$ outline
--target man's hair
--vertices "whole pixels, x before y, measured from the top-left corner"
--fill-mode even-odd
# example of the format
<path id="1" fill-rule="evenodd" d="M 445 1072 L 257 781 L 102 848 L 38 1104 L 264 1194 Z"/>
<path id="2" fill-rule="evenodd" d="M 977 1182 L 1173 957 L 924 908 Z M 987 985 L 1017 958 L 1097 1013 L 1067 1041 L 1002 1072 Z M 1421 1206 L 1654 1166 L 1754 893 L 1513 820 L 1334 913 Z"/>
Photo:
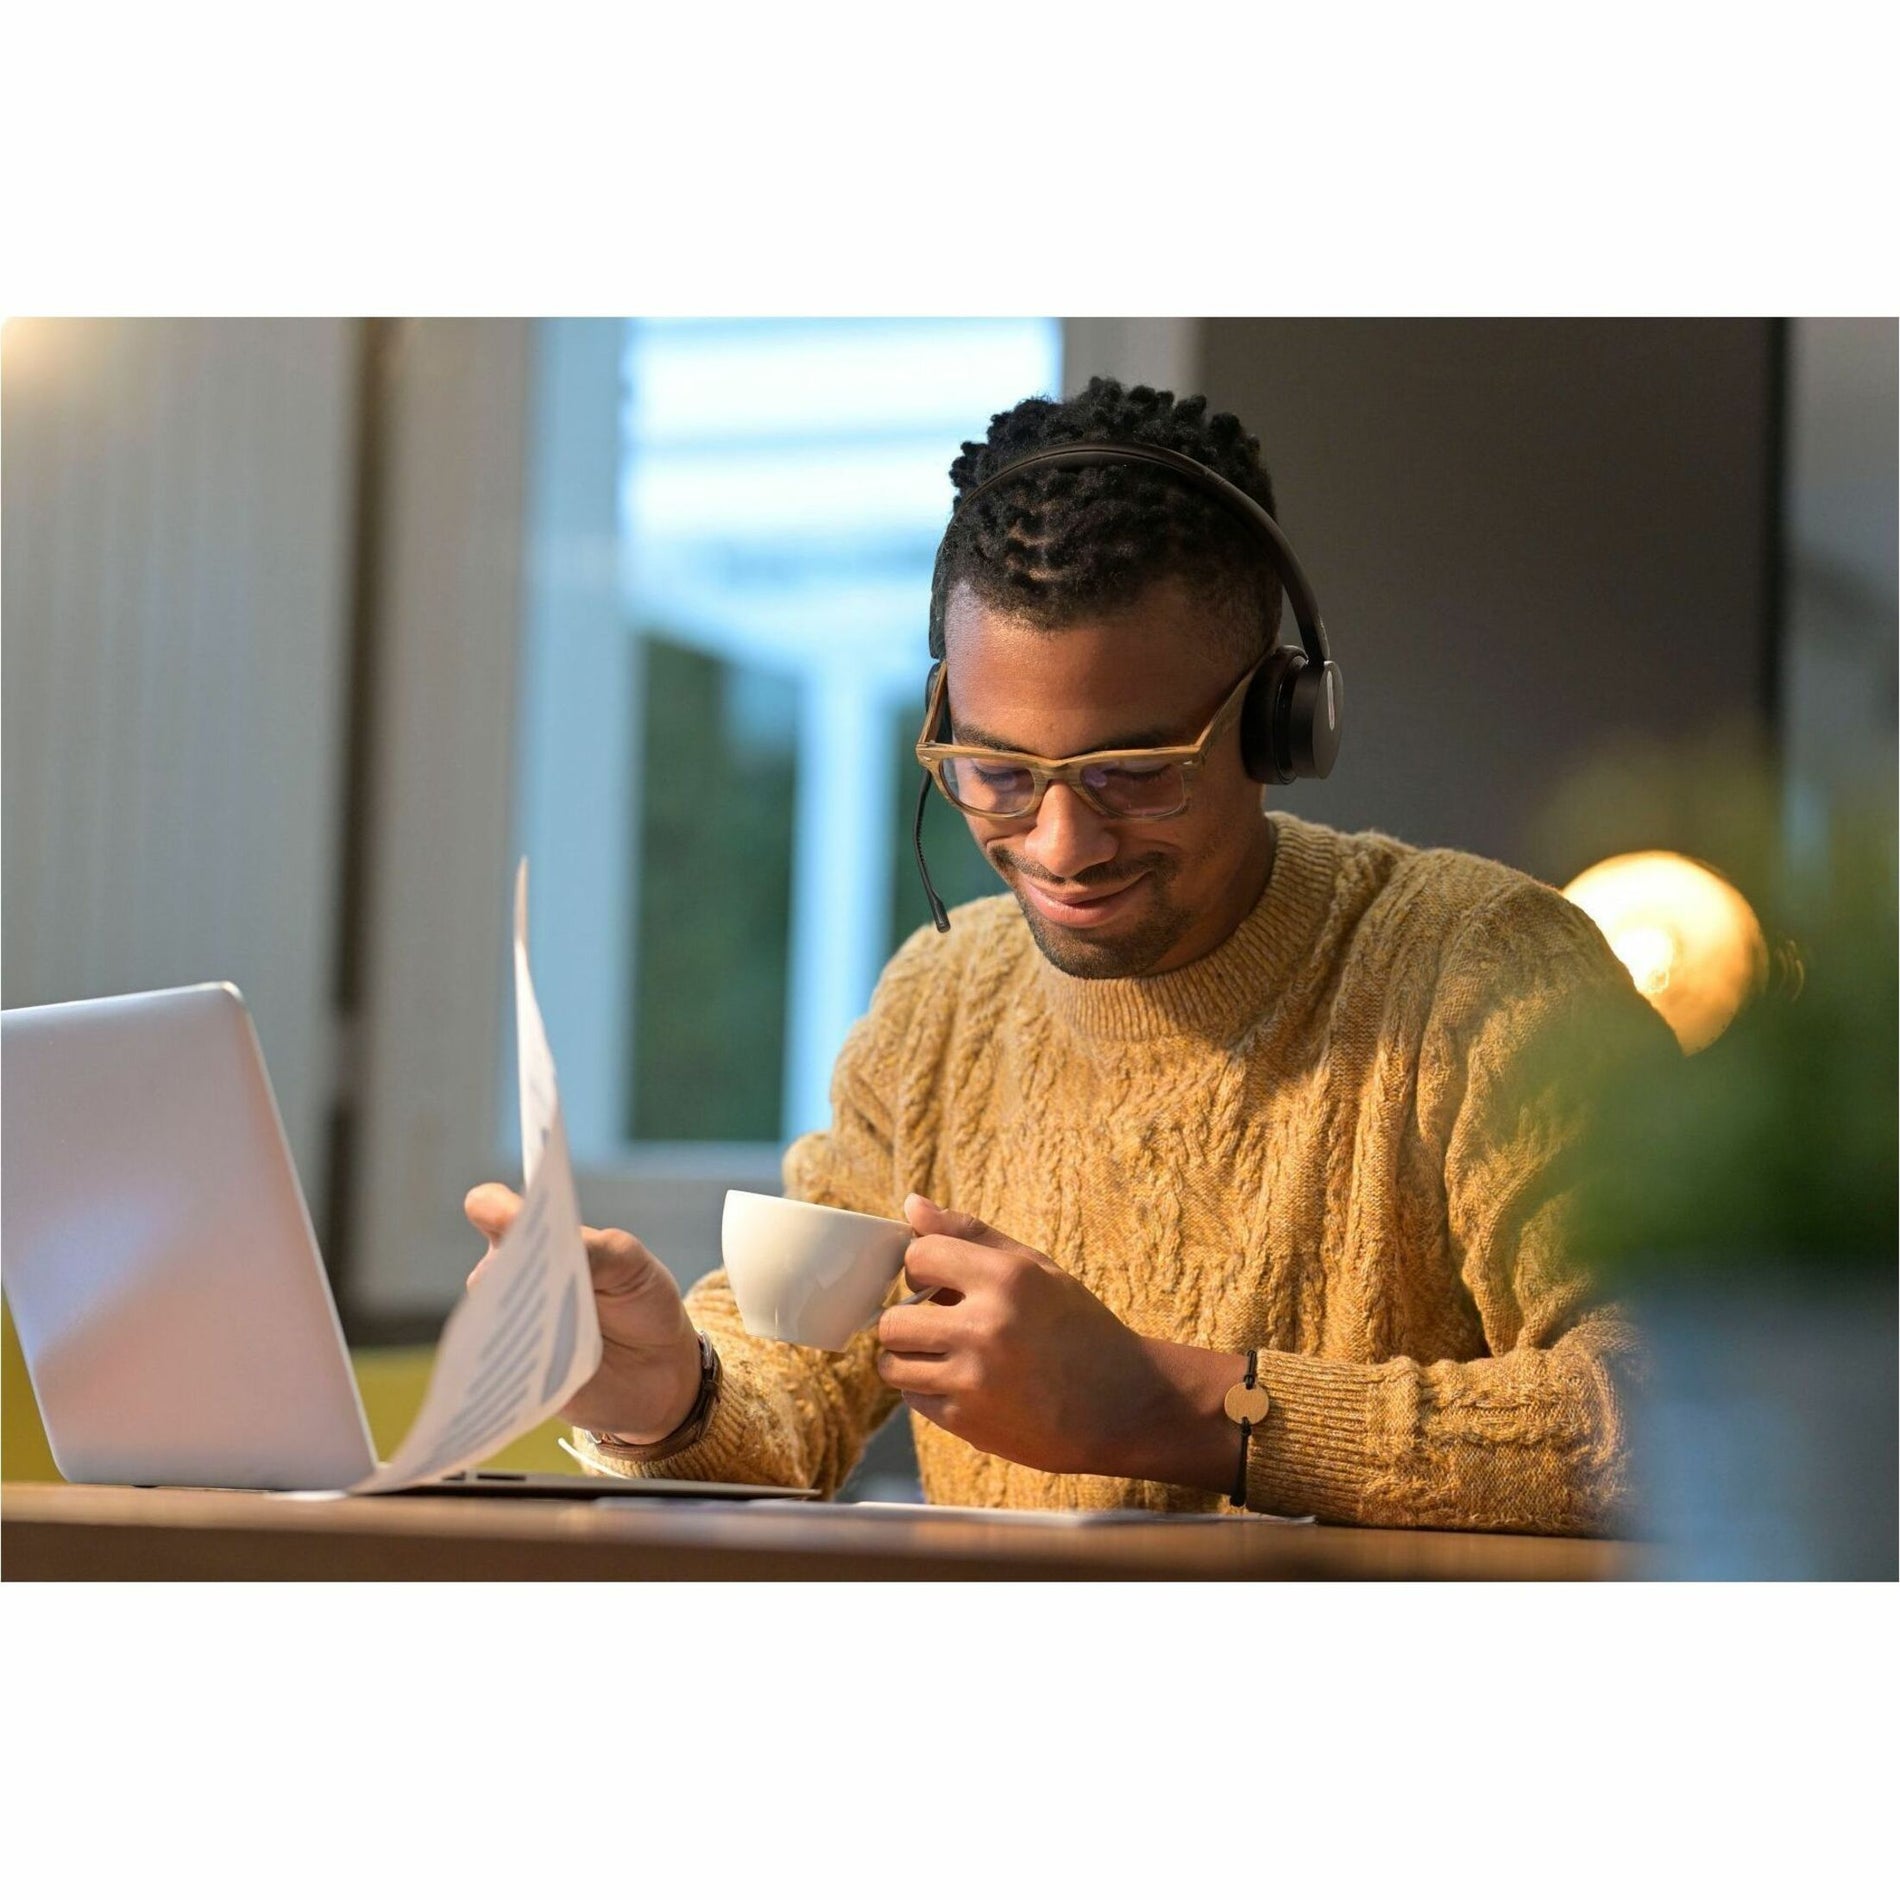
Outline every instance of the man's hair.
<path id="1" fill-rule="evenodd" d="M 1177 577 L 1209 606 L 1211 636 L 1234 648 L 1236 661 L 1255 658 L 1274 643 L 1281 613 L 1281 583 L 1261 539 L 1225 508 L 1165 469 L 1135 463 L 1078 468 L 1039 468 L 1002 483 L 952 520 L 933 579 L 930 643 L 933 658 L 944 655 L 944 615 L 953 589 L 967 584 L 983 604 L 1045 630 L 1055 631 L 1085 615 L 1123 606 L 1156 581 Z M 1258 442 L 1232 413 L 1208 414 L 1205 396 L 1185 397 L 1096 376 L 1082 393 L 1061 402 L 1035 396 L 993 416 L 984 442 L 965 442 L 949 473 L 960 499 L 999 470 L 1034 450 L 1087 441 L 1150 444 L 1184 452 L 1274 511 L 1274 496 Z"/>

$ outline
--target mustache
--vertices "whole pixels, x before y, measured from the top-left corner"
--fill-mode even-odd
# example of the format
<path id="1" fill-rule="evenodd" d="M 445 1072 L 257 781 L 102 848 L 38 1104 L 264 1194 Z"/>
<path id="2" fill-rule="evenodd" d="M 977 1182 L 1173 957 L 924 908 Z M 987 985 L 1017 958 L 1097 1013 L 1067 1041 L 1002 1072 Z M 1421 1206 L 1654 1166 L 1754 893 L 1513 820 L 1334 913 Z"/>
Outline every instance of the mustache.
<path id="1" fill-rule="evenodd" d="M 1151 853 L 1135 858 L 1089 867 L 1066 877 L 1055 877 L 999 845 L 988 853 L 998 871 L 1012 871 L 1032 882 L 1047 888 L 1072 889 L 1122 885 L 1144 873 L 1165 869 L 1171 861 L 1167 853 Z"/>

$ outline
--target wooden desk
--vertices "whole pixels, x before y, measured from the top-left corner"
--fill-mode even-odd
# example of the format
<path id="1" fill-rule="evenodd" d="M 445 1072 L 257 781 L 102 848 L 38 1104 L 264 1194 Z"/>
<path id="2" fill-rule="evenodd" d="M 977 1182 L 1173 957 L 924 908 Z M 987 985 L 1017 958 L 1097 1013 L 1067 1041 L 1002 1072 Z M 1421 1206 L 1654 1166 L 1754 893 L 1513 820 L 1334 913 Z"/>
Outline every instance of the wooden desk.
<path id="1" fill-rule="evenodd" d="M 1222 1518 L 1061 1524 L 925 1516 L 870 1507 L 618 1501 L 608 1503 L 446 1498 L 297 1499 L 218 1491 L 14 1484 L 0 1490 L 0 1574 L 9 1580 L 99 1579 L 432 1580 L 666 1579 L 671 1580 L 1596 1580 L 1640 1575 L 1639 1546 L 1581 1539 L 1296 1525 Z"/>

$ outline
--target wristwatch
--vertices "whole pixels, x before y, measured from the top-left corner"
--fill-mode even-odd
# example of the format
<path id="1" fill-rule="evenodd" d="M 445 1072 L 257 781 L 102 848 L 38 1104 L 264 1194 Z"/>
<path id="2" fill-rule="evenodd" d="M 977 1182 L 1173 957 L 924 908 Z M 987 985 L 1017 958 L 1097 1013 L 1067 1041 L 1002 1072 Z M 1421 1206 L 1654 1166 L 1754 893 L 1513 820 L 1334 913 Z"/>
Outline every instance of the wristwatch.
<path id="1" fill-rule="evenodd" d="M 703 1332 L 697 1334 L 700 1357 L 700 1382 L 694 1405 L 679 1427 L 662 1439 L 651 1443 L 637 1443 L 621 1439 L 610 1433 L 592 1433 L 595 1443 L 621 1457 L 644 1463 L 656 1463 L 685 1451 L 703 1438 L 722 1379 L 721 1361 L 709 1338 Z"/>
<path id="2" fill-rule="evenodd" d="M 1243 1380 L 1229 1388 L 1224 1399 L 1224 1409 L 1228 1417 L 1240 1425 L 1241 1433 L 1240 1454 L 1235 1489 L 1229 1500 L 1234 1506 L 1244 1508 L 1246 1504 L 1249 1448 L 1253 1429 L 1265 1420 L 1270 1410 L 1269 1396 L 1257 1385 L 1258 1349 L 1248 1351 L 1246 1373 Z"/>

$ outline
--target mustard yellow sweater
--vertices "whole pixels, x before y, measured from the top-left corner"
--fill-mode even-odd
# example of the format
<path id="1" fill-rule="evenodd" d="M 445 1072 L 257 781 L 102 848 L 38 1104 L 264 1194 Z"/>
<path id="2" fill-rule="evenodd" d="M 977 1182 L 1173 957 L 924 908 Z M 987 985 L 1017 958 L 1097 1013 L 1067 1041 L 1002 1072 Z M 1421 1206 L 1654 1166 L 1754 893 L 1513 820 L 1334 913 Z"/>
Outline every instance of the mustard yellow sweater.
<path id="1" fill-rule="evenodd" d="M 1090 980 L 1067 977 L 1041 958 L 1010 895 L 961 906 L 947 936 L 923 930 L 896 954 L 834 1072 L 832 1127 L 789 1148 L 783 1174 L 790 1195 L 895 1218 L 913 1188 L 1042 1250 L 1138 1332 L 1227 1352 L 1257 1348 L 1271 1410 L 1250 1454 L 1248 1508 L 1345 1522 L 1580 1533 L 1613 1528 L 1626 1486 L 1622 1387 L 1633 1369 L 1634 1340 L 1622 1314 L 1597 1300 L 1565 1234 L 1577 1139 L 1600 1063 L 1667 1032 L 1588 919 L 1549 887 L 1476 856 L 1334 831 L 1277 812 L 1277 853 L 1264 897 L 1225 944 L 1195 964 L 1152 978 Z M 688 1306 L 725 1361 L 725 1384 L 702 1441 L 661 1465 L 626 1464 L 575 1438 L 600 1469 L 837 1488 L 898 1398 L 876 1375 L 868 1330 L 839 1355 L 749 1338 L 722 1272 L 693 1287 Z M 986 1454 L 913 1415 L 918 1468 L 930 1501 L 1008 1507 L 1226 1511 L 1221 1495 L 1117 1477 L 1045 1474 Z"/>

